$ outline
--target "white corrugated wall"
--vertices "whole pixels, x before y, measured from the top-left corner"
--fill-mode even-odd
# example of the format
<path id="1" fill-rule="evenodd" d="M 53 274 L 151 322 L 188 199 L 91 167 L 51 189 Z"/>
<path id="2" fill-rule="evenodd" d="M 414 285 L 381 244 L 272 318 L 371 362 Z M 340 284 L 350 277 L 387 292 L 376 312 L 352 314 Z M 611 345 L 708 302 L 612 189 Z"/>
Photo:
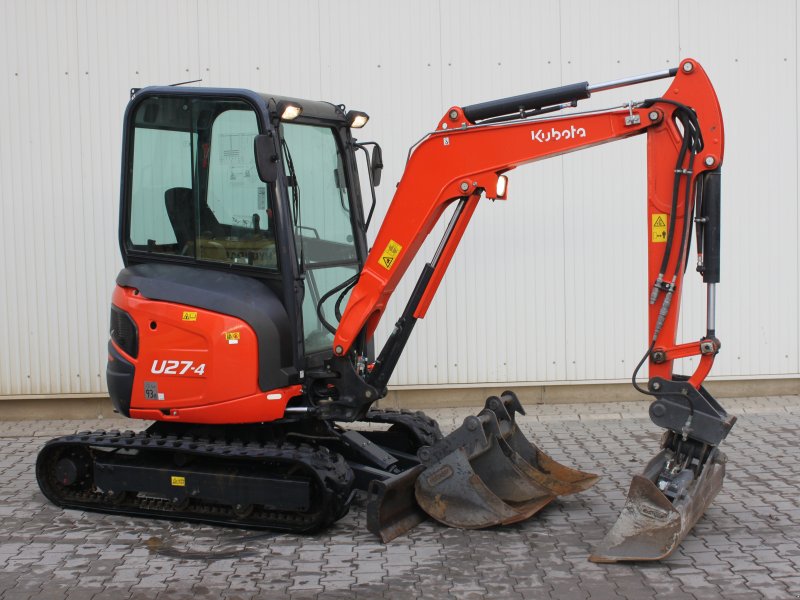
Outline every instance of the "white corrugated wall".
<path id="1" fill-rule="evenodd" d="M 650 2 L 555 0 L 551 2 L 453 0 L 392 2 L 303 0 L 294 2 L 194 0 L 1 0 L 0 5 L 0 253 L 0 395 L 91 393 L 103 391 L 108 304 L 119 261 L 116 236 L 121 125 L 129 88 L 203 78 L 202 85 L 235 86 L 343 103 L 369 112 L 373 120 L 358 136 L 382 142 L 386 167 L 377 216 L 382 218 L 410 145 L 433 126 L 448 107 L 585 80 L 596 82 L 673 66 L 685 55 L 699 59 L 715 82 L 726 120 L 722 283 L 719 287 L 718 331 L 724 345 L 712 375 L 724 378 L 797 376 L 800 372 L 798 165 L 798 11 L 794 0 L 739 0 Z M 398 385 L 477 383 L 619 381 L 627 378 L 646 347 L 645 166 L 643 137 L 520 168 L 510 174 L 510 201 L 481 204 L 425 321 L 419 324 L 393 380 Z M 684 297 L 683 342 L 704 333 L 704 289 L 690 273 L 693 285 Z M 659 93 L 667 84 L 660 83 L 597 95 L 586 106 L 606 106 Z M 413 285 L 412 277 L 402 285 L 378 335 L 382 341 Z M 421 254 L 428 258 L 439 239 L 430 241 Z"/>

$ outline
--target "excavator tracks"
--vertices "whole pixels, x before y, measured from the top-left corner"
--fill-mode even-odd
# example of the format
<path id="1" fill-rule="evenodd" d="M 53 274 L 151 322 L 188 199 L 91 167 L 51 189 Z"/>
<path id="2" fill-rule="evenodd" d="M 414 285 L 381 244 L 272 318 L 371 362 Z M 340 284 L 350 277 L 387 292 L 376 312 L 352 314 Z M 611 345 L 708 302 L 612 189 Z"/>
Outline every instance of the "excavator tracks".
<path id="1" fill-rule="evenodd" d="M 229 526 L 299 532 L 308 532 L 326 527 L 348 512 L 355 477 L 344 459 L 326 448 L 288 442 L 242 442 L 189 435 L 175 436 L 147 430 L 140 432 L 98 431 L 60 437 L 49 441 L 37 457 L 36 473 L 40 487 L 49 500 L 61 507 L 135 516 L 197 521 Z"/>
<path id="2" fill-rule="evenodd" d="M 428 416 L 422 411 L 413 412 L 408 410 L 380 409 L 369 409 L 363 421 L 371 423 L 391 424 L 390 431 L 394 428 L 402 430 L 412 446 L 412 450 L 415 454 L 417 449 L 423 446 L 430 446 L 443 439 L 443 435 L 436 420 Z"/>

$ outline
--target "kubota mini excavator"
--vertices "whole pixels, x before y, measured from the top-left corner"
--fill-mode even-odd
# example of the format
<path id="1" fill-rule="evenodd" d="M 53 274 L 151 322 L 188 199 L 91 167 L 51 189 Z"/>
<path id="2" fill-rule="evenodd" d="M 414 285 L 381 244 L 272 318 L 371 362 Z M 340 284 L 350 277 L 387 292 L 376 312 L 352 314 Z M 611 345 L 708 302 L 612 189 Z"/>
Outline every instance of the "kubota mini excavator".
<path id="1" fill-rule="evenodd" d="M 678 68 L 594 85 L 585 82 L 448 110 L 435 128 L 414 147 L 371 251 L 366 240 L 382 166 L 380 147 L 356 142 L 350 130 L 365 125 L 368 115 L 342 106 L 235 89 L 156 87 L 134 90 L 124 120 L 119 242 L 124 264 L 112 297 L 107 379 L 112 403 L 123 416 L 155 422 L 142 432 L 88 432 L 50 440 L 39 453 L 35 472 L 44 496 L 62 507 L 292 531 L 310 531 L 327 526 L 347 513 L 354 489 L 369 490 L 368 527 L 387 542 L 429 516 L 454 527 L 479 528 L 525 520 L 559 496 L 588 489 L 598 477 L 558 464 L 524 437 L 514 418 L 523 409 L 511 391 L 487 399 L 485 409 L 444 438 L 436 422 L 421 413 L 375 409 L 416 321 L 425 314 L 480 198 L 506 199 L 507 172 L 522 164 L 640 134 L 647 134 L 648 188 L 646 233 L 649 253 L 649 346 L 636 371 L 649 362 L 649 383 L 639 390 L 653 397 L 649 415 L 665 432 L 659 453 L 633 481 L 621 516 L 591 557 L 595 561 L 656 560 L 673 551 L 721 488 L 726 461 L 718 449 L 734 422 L 702 386 L 720 347 L 714 325 L 715 285 L 719 280 L 720 172 L 723 156 L 723 122 L 714 89 L 698 62 L 685 59 Z M 387 302 L 428 234 L 449 205 L 454 205 L 445 234 L 382 350 L 374 358 L 373 335 Z M 708 330 L 698 341 L 676 344 L 678 311 L 693 226 L 697 229 L 698 269 L 707 285 Z M 664 95 L 605 110 L 560 114 L 596 92 L 659 79 L 673 79 Z M 365 216 L 356 167 L 357 154 L 363 151 L 373 200 Z M 674 359 L 699 355 L 699 368 L 689 377 L 673 374 Z M 357 422 L 382 424 L 358 430 Z"/>

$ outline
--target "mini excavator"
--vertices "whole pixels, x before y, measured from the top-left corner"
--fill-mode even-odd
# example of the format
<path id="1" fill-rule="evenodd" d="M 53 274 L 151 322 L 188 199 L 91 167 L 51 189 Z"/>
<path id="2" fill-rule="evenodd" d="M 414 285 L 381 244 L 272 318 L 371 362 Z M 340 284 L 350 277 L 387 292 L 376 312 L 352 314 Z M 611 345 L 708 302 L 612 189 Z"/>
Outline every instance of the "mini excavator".
<path id="1" fill-rule="evenodd" d="M 366 242 L 384 162 L 379 145 L 354 140 L 351 129 L 363 127 L 369 116 L 340 105 L 233 89 L 170 87 L 134 89 L 124 117 L 119 243 L 124 264 L 112 296 L 106 381 L 115 410 L 130 418 L 153 422 L 144 431 L 89 431 L 50 440 L 37 455 L 36 476 L 43 494 L 59 507 L 294 532 L 319 531 L 347 514 L 355 490 L 367 491 L 367 527 L 387 542 L 429 517 L 454 528 L 481 528 L 524 521 L 562 495 L 587 490 L 598 477 L 557 463 L 524 436 L 514 417 L 524 411 L 513 391 L 488 398 L 483 410 L 447 436 L 425 414 L 376 408 L 417 320 L 423 318 L 472 215 L 482 198 L 506 200 L 508 171 L 526 163 L 641 134 L 647 134 L 647 221 L 639 234 L 647 235 L 649 259 L 649 346 L 631 379 L 639 391 L 652 397 L 649 416 L 664 432 L 660 451 L 633 480 L 620 517 L 589 559 L 596 561 L 658 560 L 672 553 L 722 487 L 726 457 L 717 449 L 735 422 L 702 386 L 721 347 L 715 333 L 715 294 L 720 262 L 720 169 L 723 159 L 723 122 L 715 91 L 699 62 L 687 58 L 676 68 L 598 84 L 584 82 L 447 110 L 434 129 L 412 148 L 403 174 L 371 249 Z M 373 336 L 388 302 L 422 244 L 449 206 L 452 212 L 437 251 L 424 267 L 395 327 L 376 357 Z M 697 269 L 707 285 L 707 331 L 698 341 L 676 343 L 678 313 L 693 230 L 697 241 Z M 605 110 L 569 112 L 593 93 L 661 79 L 672 80 L 664 95 Z M 699 356 L 697 371 L 689 376 L 673 374 L 674 359 Z M 371 205 L 363 200 L 356 161 L 361 152 L 368 177 Z M 635 378 L 646 361 L 650 371 L 646 389 Z"/>

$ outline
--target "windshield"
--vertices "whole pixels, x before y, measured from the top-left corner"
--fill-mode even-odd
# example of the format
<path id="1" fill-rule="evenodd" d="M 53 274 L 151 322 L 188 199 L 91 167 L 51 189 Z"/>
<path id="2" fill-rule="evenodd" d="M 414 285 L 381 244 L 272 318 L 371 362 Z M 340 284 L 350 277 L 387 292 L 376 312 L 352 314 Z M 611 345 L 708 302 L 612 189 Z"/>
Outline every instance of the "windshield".
<path id="1" fill-rule="evenodd" d="M 325 298 L 327 294 L 348 280 L 353 280 L 359 269 L 347 183 L 341 152 L 332 128 L 292 123 L 282 123 L 283 150 L 298 257 L 305 275 L 305 295 L 303 301 L 304 336 L 307 354 L 329 349 L 334 337 L 324 321 L 334 328 L 338 322 L 336 303 L 341 307 L 345 306 L 349 290 L 345 288 Z"/>

